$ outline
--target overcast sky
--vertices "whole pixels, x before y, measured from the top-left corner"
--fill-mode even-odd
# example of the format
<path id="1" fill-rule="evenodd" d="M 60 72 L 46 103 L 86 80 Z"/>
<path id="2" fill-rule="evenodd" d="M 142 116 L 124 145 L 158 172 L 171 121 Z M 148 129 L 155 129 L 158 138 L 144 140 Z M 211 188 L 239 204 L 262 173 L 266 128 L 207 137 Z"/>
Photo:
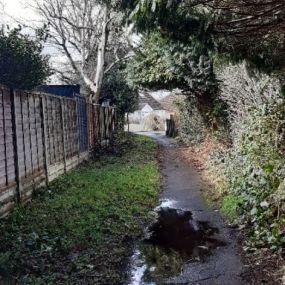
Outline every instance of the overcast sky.
<path id="1" fill-rule="evenodd" d="M 1 24 L 8 24 L 12 27 L 18 25 L 19 23 L 34 27 L 38 25 L 41 26 L 42 22 L 40 21 L 39 17 L 34 10 L 32 6 L 34 0 L 0 0 L 0 2 L 4 4 L 4 11 L 1 6 L 0 14 L 1 20 Z M 52 65 L 56 66 L 63 61 L 65 62 L 64 58 L 60 55 L 56 49 L 48 45 L 47 44 L 44 50 L 44 54 L 48 54 L 51 55 L 51 61 Z M 53 78 L 52 81 L 57 80 Z"/>
<path id="2" fill-rule="evenodd" d="M 36 14 L 31 7 L 32 0 L 1 0 L 1 1 L 4 5 L 4 12 L 1 8 L 1 14 L 5 16 L 2 18 L 2 22 L 4 20 L 5 23 L 13 24 L 17 21 L 23 21 L 29 23 L 32 21 L 36 21 L 37 20 L 37 16 Z"/>
<path id="3" fill-rule="evenodd" d="M 9 23 L 10 27 L 16 26 L 20 23 L 24 25 L 35 27 L 36 26 L 42 26 L 42 21 L 32 7 L 35 0 L 0 0 L 0 3 L 3 3 L 4 9 L 2 9 L 2 4 L 0 7 L 0 25 L 5 24 L 5 25 Z M 66 58 L 61 55 L 58 50 L 48 44 L 47 43 L 44 50 L 44 54 L 49 54 L 51 57 L 51 62 L 53 66 L 57 67 L 62 65 L 62 62 L 66 62 Z M 28 34 L 30 31 L 28 28 Z"/>

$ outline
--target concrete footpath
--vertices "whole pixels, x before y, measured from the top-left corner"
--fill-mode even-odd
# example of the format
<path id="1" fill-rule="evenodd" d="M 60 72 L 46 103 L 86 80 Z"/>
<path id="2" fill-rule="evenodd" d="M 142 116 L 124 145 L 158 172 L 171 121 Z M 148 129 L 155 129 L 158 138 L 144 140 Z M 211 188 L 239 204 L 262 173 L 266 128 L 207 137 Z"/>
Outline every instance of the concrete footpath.
<path id="1" fill-rule="evenodd" d="M 240 249 L 237 239 L 235 230 L 228 227 L 223 220 L 218 212 L 210 208 L 202 196 L 200 191 L 202 184 L 199 174 L 194 167 L 183 161 L 179 154 L 179 145 L 173 140 L 165 137 L 163 133 L 150 132 L 141 134 L 147 135 L 157 140 L 161 147 L 161 168 L 163 179 L 163 190 L 160 196 L 162 210 L 159 214 L 168 215 L 168 220 L 174 219 L 173 213 L 180 217 L 180 222 L 175 222 L 177 226 L 167 224 L 163 224 L 162 217 L 159 225 L 153 226 L 152 232 L 156 231 L 155 238 L 151 238 L 147 241 L 153 245 L 159 241 L 165 250 L 166 246 L 179 251 L 183 254 L 183 250 L 193 255 L 196 253 L 195 258 L 191 258 L 183 264 L 181 271 L 171 276 L 166 273 L 165 278 L 161 278 L 164 273 L 159 272 L 160 276 L 159 279 L 156 274 L 151 275 L 155 268 L 154 264 L 150 265 L 152 269 L 147 270 L 147 265 L 144 265 L 144 270 L 138 281 L 129 284 L 158 285 L 169 284 L 234 285 L 247 284 L 243 282 L 241 275 L 243 268 L 240 255 Z M 180 245 L 175 245 L 171 237 L 175 237 Z M 169 234 L 164 233 L 169 226 Z M 190 248 L 189 243 L 193 243 Z M 181 247 L 185 243 L 185 248 Z M 188 220 L 184 219 L 187 215 Z M 179 225 L 182 227 L 178 230 Z M 159 228 L 160 232 L 156 232 Z"/>

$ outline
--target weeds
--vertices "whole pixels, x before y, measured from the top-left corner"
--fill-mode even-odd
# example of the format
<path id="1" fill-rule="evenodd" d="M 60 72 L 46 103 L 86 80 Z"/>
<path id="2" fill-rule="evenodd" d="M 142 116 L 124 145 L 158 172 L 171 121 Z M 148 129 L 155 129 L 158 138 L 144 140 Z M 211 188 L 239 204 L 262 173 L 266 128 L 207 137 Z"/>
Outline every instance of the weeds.
<path id="1" fill-rule="evenodd" d="M 34 199 L 28 207 L 18 207 L 7 219 L 0 222 L 0 273 L 7 282 L 14 281 L 23 284 L 123 284 L 126 277 L 122 272 L 133 241 L 142 234 L 142 230 L 150 218 L 149 213 L 156 203 L 158 194 L 159 178 L 158 168 L 155 160 L 156 144 L 151 139 L 137 136 L 121 138 L 121 144 L 117 155 L 106 155 L 95 161 L 89 162 L 61 177 L 51 184 L 48 191 L 41 190 L 36 193 Z"/>

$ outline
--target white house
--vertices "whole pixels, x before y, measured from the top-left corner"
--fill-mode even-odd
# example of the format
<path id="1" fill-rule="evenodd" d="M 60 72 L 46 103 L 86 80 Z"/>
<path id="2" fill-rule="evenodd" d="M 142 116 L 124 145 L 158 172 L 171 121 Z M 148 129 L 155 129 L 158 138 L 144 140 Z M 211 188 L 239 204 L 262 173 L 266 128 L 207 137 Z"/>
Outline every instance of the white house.
<path id="1" fill-rule="evenodd" d="M 165 131 L 165 125 L 166 119 L 170 118 L 170 114 L 174 113 L 173 108 L 168 106 L 175 104 L 173 102 L 176 95 L 171 94 L 170 92 L 166 95 L 159 97 L 155 96 L 160 100 L 156 100 L 149 92 L 140 92 L 139 99 L 138 110 L 131 114 L 129 114 L 129 125 L 131 131 Z M 170 104 L 171 101 L 173 104 Z"/>

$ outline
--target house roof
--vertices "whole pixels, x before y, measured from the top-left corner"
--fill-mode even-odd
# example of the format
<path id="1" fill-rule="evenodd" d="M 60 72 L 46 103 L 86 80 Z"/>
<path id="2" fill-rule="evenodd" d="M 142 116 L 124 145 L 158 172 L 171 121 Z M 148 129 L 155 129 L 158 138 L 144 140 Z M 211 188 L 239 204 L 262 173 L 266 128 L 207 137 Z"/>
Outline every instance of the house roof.
<path id="1" fill-rule="evenodd" d="M 178 107 L 176 103 L 176 102 L 181 101 L 183 101 L 185 98 L 185 96 L 183 95 L 170 94 L 164 98 L 159 102 L 163 109 L 164 109 L 170 112 L 176 112 L 178 111 Z"/>
<path id="2" fill-rule="evenodd" d="M 162 110 L 163 108 L 160 103 L 156 100 L 147 92 L 140 92 L 139 97 L 139 108 L 140 110 L 146 106 L 147 104 L 154 110 Z"/>

